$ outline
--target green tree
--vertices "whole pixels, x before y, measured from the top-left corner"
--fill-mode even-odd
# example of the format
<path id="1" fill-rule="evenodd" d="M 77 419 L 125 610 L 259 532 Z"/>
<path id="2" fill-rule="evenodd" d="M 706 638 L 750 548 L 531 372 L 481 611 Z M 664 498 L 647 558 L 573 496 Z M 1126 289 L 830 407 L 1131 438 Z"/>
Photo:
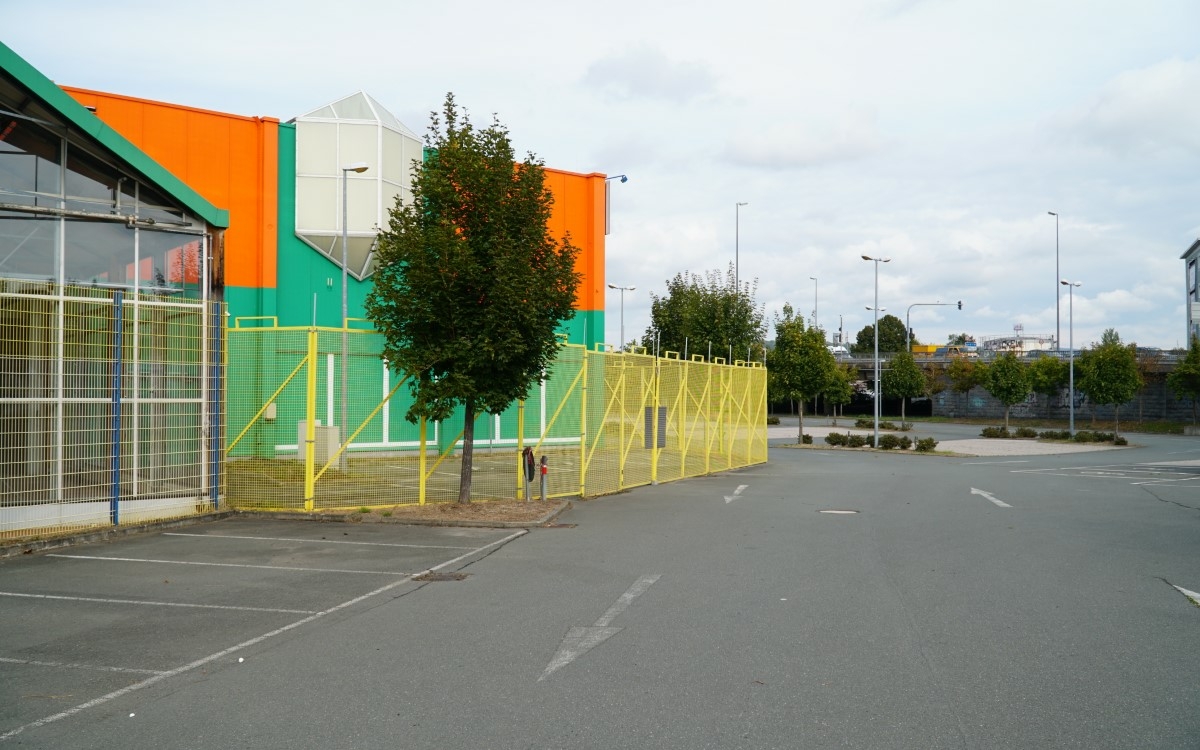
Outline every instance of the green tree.
<path id="1" fill-rule="evenodd" d="M 1076 364 L 1076 387 L 1095 405 L 1112 405 L 1114 409 L 1114 435 L 1119 431 L 1119 409 L 1121 405 L 1131 400 L 1142 385 L 1142 378 L 1138 371 L 1135 351 L 1121 343 L 1119 336 L 1114 329 L 1107 329 L 1104 333 L 1100 344 L 1082 353 Z"/>
<path id="2" fill-rule="evenodd" d="M 948 335 L 947 346 L 964 346 L 970 342 L 975 342 L 975 338 L 972 335 L 965 333 L 953 334 Z"/>
<path id="3" fill-rule="evenodd" d="M 1185 358 L 1174 369 L 1167 377 L 1167 384 L 1178 400 L 1186 397 L 1190 398 L 1192 406 L 1193 425 L 1197 420 L 1197 400 L 1200 396 L 1200 339 L 1193 337 Z"/>
<path id="4" fill-rule="evenodd" d="M 987 365 L 965 357 L 955 357 L 947 368 L 945 374 L 950 384 L 951 389 L 965 396 L 966 404 L 964 415 L 969 414 L 970 403 L 969 398 L 969 392 L 975 387 L 985 383 L 987 375 Z"/>
<path id="5" fill-rule="evenodd" d="M 881 390 L 884 395 L 901 398 L 901 418 L 903 422 L 906 414 L 905 406 L 907 399 L 925 394 L 927 386 L 925 375 L 913 356 L 910 352 L 902 351 L 889 359 L 889 366 L 881 375 Z"/>
<path id="6" fill-rule="evenodd" d="M 1030 392 L 1030 385 L 1025 365 L 1010 351 L 991 363 L 987 369 L 986 387 L 990 394 L 1005 406 L 1005 430 L 1009 425 L 1009 415 L 1011 406 L 1026 399 Z"/>
<path id="7" fill-rule="evenodd" d="M 854 394 L 854 383 L 858 376 L 857 368 L 850 364 L 843 363 L 836 366 L 824 393 L 826 400 L 834 408 L 833 421 L 833 426 L 837 426 L 838 408 L 850 403 Z"/>
<path id="8" fill-rule="evenodd" d="M 1036 359 L 1029 365 L 1027 372 L 1031 391 L 1047 396 L 1047 411 L 1051 399 L 1060 393 L 1063 388 L 1067 387 L 1069 380 L 1069 366 L 1067 362 L 1057 357 L 1049 356 L 1044 356 Z"/>
<path id="9" fill-rule="evenodd" d="M 905 323 L 894 315 L 887 314 L 879 318 L 879 350 L 881 354 L 907 351 Z M 860 330 L 851 349 L 855 357 L 862 357 L 873 356 L 875 351 L 874 330 L 874 323 Z"/>
<path id="10" fill-rule="evenodd" d="M 799 402 L 799 441 L 803 440 L 803 426 L 804 402 L 826 391 L 836 368 L 836 361 L 828 349 L 823 332 L 817 328 L 805 328 L 803 316 L 795 316 L 793 309 L 789 304 L 784 304 L 782 316 L 775 315 L 775 345 L 768 356 L 768 376 L 779 396 Z"/>
<path id="11" fill-rule="evenodd" d="M 441 115 L 433 112 L 425 143 L 430 158 L 416 165 L 409 202 L 398 200 L 390 212 L 388 228 L 379 234 L 374 287 L 366 302 L 366 313 L 386 339 L 381 357 L 408 375 L 413 401 L 405 416 L 412 423 L 421 418 L 444 421 L 460 404 L 465 412 L 459 502 L 469 502 L 475 417 L 482 411 L 498 413 L 516 400 L 527 398 L 531 386 L 546 374 L 560 345 L 555 333 L 563 320 L 571 319 L 579 277 L 573 268 L 578 251 L 567 238 L 557 242 L 547 229 L 553 198 L 546 185 L 542 162 L 532 154 L 516 163 L 508 132 L 495 118 L 487 129 L 476 129 L 448 93 Z"/>
<path id="12" fill-rule="evenodd" d="M 731 361 L 747 358 L 760 362 L 764 352 L 765 327 L 762 310 L 754 304 L 755 283 L 747 282 L 737 285 L 732 264 L 727 272 L 709 271 L 703 276 L 688 272 L 680 273 L 667 282 L 666 295 L 651 294 L 651 321 L 641 342 L 650 352 L 655 352 L 655 335 L 660 350 L 707 354 L 710 350 L 714 357 L 731 357 Z"/>

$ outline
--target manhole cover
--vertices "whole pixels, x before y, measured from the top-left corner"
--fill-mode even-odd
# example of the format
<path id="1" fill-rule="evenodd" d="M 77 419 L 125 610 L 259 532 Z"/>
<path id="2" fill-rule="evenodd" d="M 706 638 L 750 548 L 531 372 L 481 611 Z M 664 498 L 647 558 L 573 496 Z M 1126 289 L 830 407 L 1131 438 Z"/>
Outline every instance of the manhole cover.
<path id="1" fill-rule="evenodd" d="M 412 580 L 420 582 L 433 582 L 456 581 L 463 581 L 467 576 L 467 574 L 461 573 L 440 573 L 433 572 L 415 576 Z"/>
<path id="2" fill-rule="evenodd" d="M 860 513 L 856 510 L 832 509 L 825 509 L 817 511 L 820 512 L 818 513 L 836 515 L 852 515 Z"/>

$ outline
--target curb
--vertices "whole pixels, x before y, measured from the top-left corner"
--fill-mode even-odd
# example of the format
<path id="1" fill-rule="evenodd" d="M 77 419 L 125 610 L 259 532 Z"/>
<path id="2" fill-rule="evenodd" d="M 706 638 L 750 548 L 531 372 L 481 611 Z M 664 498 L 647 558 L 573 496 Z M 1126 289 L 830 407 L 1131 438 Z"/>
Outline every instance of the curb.
<path id="1" fill-rule="evenodd" d="M 568 501 L 561 501 L 544 515 L 532 521 L 489 521 L 387 518 L 365 521 L 359 514 L 342 514 L 223 510 L 175 519 L 147 522 L 141 524 L 93 530 L 46 539 L 13 543 L 0 543 L 0 559 L 32 554 L 84 544 L 100 543 L 128 536 L 184 527 L 234 517 L 304 521 L 352 523 L 383 523 L 416 526 L 489 528 L 533 528 L 548 524 L 573 505 Z"/>

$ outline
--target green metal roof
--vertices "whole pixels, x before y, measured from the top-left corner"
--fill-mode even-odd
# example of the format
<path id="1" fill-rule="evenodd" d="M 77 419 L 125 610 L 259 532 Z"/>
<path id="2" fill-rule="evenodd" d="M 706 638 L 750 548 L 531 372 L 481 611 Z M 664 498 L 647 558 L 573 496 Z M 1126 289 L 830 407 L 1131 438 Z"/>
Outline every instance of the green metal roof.
<path id="1" fill-rule="evenodd" d="M 76 101 L 50 80 L 0 41 L 0 70 L 7 74 L 39 100 L 50 111 L 61 117 L 70 129 L 83 133 L 139 174 L 149 183 L 166 193 L 184 207 L 211 225 L 220 228 L 229 228 L 229 210 L 216 207 Z"/>

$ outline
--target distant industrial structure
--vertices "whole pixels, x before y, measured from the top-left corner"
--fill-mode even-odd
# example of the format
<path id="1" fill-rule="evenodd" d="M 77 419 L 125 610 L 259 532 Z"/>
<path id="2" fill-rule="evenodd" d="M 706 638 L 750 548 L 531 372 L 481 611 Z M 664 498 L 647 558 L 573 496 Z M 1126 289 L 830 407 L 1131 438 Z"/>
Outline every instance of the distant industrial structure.
<path id="1" fill-rule="evenodd" d="M 1013 328 L 1013 333 L 989 336 L 983 336 L 981 344 L 982 351 L 985 355 L 992 354 L 1004 354 L 1010 352 L 1020 356 L 1036 351 L 1050 351 L 1056 348 L 1055 336 L 1051 334 L 1025 334 L 1023 324 L 1016 324 Z"/>

